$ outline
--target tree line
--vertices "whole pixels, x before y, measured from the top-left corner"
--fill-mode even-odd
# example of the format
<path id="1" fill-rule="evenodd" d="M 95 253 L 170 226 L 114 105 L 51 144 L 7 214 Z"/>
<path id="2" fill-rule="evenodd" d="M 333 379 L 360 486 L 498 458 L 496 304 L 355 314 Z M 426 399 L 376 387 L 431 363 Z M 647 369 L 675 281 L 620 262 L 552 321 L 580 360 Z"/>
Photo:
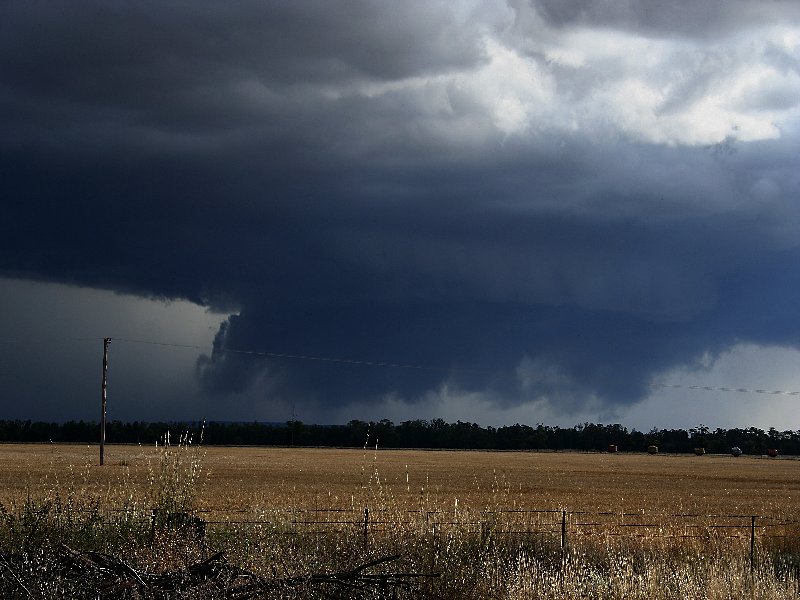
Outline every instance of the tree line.
<path id="1" fill-rule="evenodd" d="M 768 449 L 776 449 L 780 454 L 800 455 L 800 431 L 779 431 L 773 427 L 766 431 L 756 428 L 712 429 L 703 425 L 688 429 L 653 429 L 643 432 L 617 425 L 585 423 L 570 427 L 518 424 L 495 427 L 460 421 L 449 423 L 441 419 L 405 421 L 397 424 L 385 419 L 375 422 L 353 420 L 344 425 L 316 425 L 294 420 L 283 423 L 243 422 L 174 422 L 110 421 L 106 428 L 106 442 L 113 443 L 156 444 L 169 431 L 174 442 L 179 434 L 188 433 L 194 444 L 216 445 L 303 446 L 506 450 L 564 450 L 605 451 L 613 444 L 621 451 L 646 451 L 649 446 L 657 446 L 660 452 L 685 453 L 701 447 L 708 453 L 726 453 L 736 445 L 746 454 L 766 454 Z M 70 421 L 62 423 L 5 420 L 0 422 L 0 442 L 61 443 L 98 443 L 99 425 L 91 421 Z"/>

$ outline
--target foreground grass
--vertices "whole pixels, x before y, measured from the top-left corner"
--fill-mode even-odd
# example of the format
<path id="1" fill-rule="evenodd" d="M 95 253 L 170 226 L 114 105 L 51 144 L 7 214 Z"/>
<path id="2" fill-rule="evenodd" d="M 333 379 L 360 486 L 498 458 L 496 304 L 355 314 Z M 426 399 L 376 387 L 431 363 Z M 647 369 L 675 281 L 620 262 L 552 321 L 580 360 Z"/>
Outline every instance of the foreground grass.
<path id="1" fill-rule="evenodd" d="M 799 596 L 800 547 L 793 506 L 767 505 L 775 521 L 760 527 L 752 559 L 747 523 L 700 518 L 685 522 L 662 511 L 659 502 L 639 507 L 640 521 L 627 513 L 629 503 L 607 516 L 605 500 L 576 506 L 584 511 L 563 514 L 556 506 L 558 488 L 552 490 L 548 512 L 518 512 L 526 499 L 521 484 L 505 472 L 475 479 L 466 492 L 454 494 L 428 475 L 424 480 L 413 469 L 384 465 L 378 452 L 364 452 L 348 489 L 322 477 L 312 495 L 297 492 L 307 463 L 283 473 L 283 483 L 264 490 L 261 501 L 243 501 L 236 486 L 228 485 L 230 506 L 224 511 L 218 491 L 208 491 L 215 475 L 209 475 L 206 451 L 184 441 L 176 445 L 163 444 L 148 458 L 145 478 L 130 474 L 138 465 L 122 464 L 116 485 L 98 486 L 89 467 L 51 469 L 47 485 L 29 485 L 27 494 L 4 501 L 0 510 L 0 598 L 225 598 L 323 598 L 321 589 L 297 584 L 236 596 L 223 586 L 178 588 L 149 595 L 134 587 L 101 588 L 64 564 L 64 548 L 118 557 L 129 568 L 146 574 L 185 572 L 216 552 L 223 552 L 228 564 L 269 581 L 295 581 L 299 577 L 350 570 L 381 557 L 401 555 L 397 561 L 376 566 L 374 571 L 436 576 L 414 578 L 407 587 L 324 590 L 329 597 L 378 598 L 506 599 L 510 600 L 575 598 L 664 600 L 674 598 L 737 599 L 744 598 L 781 599 Z M 170 519 L 168 515 L 200 516 L 206 523 L 202 539 L 189 521 Z M 593 498 L 588 483 L 602 478 L 588 472 L 581 480 L 587 498 Z M 780 486 L 782 480 L 773 473 L 764 478 L 772 489 Z M 646 479 L 649 462 L 636 463 L 634 471 Z M 748 500 L 729 494 L 735 509 L 745 505 Z M 730 503 L 717 505 L 717 513 L 730 514 Z M 575 489 L 565 489 L 561 497 L 575 498 Z M 561 518 L 567 535 L 562 538 Z"/>
<path id="2" fill-rule="evenodd" d="M 349 570 L 377 558 L 400 554 L 400 560 L 390 566 L 393 572 L 427 575 L 391 592 L 347 590 L 331 597 L 384 598 L 507 599 L 511 600 L 576 598 L 664 600 L 676 598 L 721 599 L 760 598 L 774 600 L 798 597 L 798 548 L 760 548 L 752 570 L 745 543 L 710 537 L 700 540 L 627 540 L 622 544 L 614 537 L 604 536 L 578 542 L 564 553 L 556 540 L 492 532 L 486 525 L 482 532 L 458 526 L 436 535 L 411 523 L 404 528 L 372 535 L 367 546 L 356 527 L 300 532 L 286 523 L 265 521 L 256 524 L 215 526 L 200 543 L 190 531 L 173 528 L 151 532 L 148 515 L 132 513 L 112 522 L 102 519 L 89 507 L 76 518 L 63 513 L 63 506 L 29 503 L 16 514 L 5 512 L 1 529 L 0 598 L 86 598 L 109 597 L 132 598 L 320 598 L 319 589 L 294 586 L 239 596 L 226 595 L 218 585 L 212 593 L 205 587 L 175 589 L 147 597 L 132 589 L 108 588 L 105 596 L 102 587 L 64 569 L 62 543 L 77 551 L 103 552 L 121 558 L 130 568 L 149 573 L 185 572 L 215 551 L 223 551 L 229 564 L 274 581 Z"/>

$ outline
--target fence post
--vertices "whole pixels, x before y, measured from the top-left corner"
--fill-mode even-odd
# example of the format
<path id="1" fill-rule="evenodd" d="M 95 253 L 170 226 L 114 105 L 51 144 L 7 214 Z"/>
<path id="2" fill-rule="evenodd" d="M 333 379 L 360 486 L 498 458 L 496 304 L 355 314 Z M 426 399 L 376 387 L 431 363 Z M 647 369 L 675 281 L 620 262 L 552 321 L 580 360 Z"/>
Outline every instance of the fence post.
<path id="1" fill-rule="evenodd" d="M 431 569 L 432 573 L 434 571 L 437 559 L 438 549 L 437 524 L 435 520 L 432 524 L 432 542 L 430 559 Z"/>
<path id="2" fill-rule="evenodd" d="M 561 555 L 562 573 L 565 567 L 568 540 L 567 537 L 567 527 L 566 510 L 562 510 L 561 529 Z"/>
<path id="3" fill-rule="evenodd" d="M 754 570 L 755 562 L 755 530 L 756 516 L 751 516 L 751 524 L 750 547 L 750 567 L 751 575 Z"/>
<path id="4" fill-rule="evenodd" d="M 364 512 L 364 526 L 363 530 L 364 544 L 364 550 L 367 551 L 369 546 L 368 535 L 369 511 L 367 507 L 365 507 Z"/>

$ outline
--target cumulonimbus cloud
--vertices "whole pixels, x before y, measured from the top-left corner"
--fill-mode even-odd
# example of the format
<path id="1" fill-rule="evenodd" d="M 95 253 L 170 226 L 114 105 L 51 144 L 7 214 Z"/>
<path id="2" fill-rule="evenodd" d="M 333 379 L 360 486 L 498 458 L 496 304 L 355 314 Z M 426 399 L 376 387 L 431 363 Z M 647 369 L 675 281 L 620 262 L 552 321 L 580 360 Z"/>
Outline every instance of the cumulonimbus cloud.
<path id="1" fill-rule="evenodd" d="M 274 395 L 344 403 L 395 394 L 411 402 L 444 383 L 467 390 L 486 390 L 503 403 L 555 397 L 564 406 L 579 406 L 586 396 L 606 402 L 633 402 L 642 396 L 652 375 L 744 341 L 797 345 L 797 323 L 785 306 L 800 295 L 793 269 L 799 245 L 796 168 L 800 73 L 800 17 L 785 3 L 737 3 L 734 10 L 699 9 L 698 20 L 685 19 L 686 2 L 663 3 L 649 12 L 636 2 L 605 16 L 564 3 L 468 2 L 346 3 L 333 13 L 324 3 L 282 4 L 139 3 L 87 2 L 65 8 L 13 2 L 0 6 L 1 274 L 75 283 L 195 302 L 236 312 L 217 338 L 230 347 L 432 366 L 428 369 L 353 371 L 338 363 L 272 362 L 218 352 L 199 361 L 197 371 L 209 394 L 222 395 L 262 381 Z M 705 36 L 692 27 L 704 20 Z"/>

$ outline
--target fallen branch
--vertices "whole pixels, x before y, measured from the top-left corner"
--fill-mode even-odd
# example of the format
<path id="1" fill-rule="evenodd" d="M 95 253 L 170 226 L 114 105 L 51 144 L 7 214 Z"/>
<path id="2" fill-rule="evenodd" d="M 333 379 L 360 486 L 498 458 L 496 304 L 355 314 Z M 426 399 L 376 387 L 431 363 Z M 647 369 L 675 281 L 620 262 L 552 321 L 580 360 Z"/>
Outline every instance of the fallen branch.
<path id="1" fill-rule="evenodd" d="M 370 569 L 396 561 L 401 555 L 388 556 L 369 561 L 349 570 L 283 578 L 268 578 L 232 565 L 226 561 L 223 553 L 219 552 L 186 568 L 158 574 L 149 573 L 135 569 L 118 557 L 95 552 L 78 552 L 62 545 L 62 567 L 66 575 L 75 578 L 80 577 L 100 598 L 121 597 L 126 590 L 135 591 L 132 597 L 149 598 L 169 598 L 171 593 L 180 594 L 180 598 L 193 597 L 186 594 L 203 595 L 210 592 L 232 600 L 255 600 L 272 597 L 276 592 L 314 588 L 325 597 L 348 598 L 375 597 L 376 592 L 383 596 L 390 590 L 402 590 L 414 597 L 426 598 L 424 592 L 415 589 L 415 583 L 421 579 L 438 577 L 439 573 L 394 572 L 384 573 L 369 573 Z"/>

